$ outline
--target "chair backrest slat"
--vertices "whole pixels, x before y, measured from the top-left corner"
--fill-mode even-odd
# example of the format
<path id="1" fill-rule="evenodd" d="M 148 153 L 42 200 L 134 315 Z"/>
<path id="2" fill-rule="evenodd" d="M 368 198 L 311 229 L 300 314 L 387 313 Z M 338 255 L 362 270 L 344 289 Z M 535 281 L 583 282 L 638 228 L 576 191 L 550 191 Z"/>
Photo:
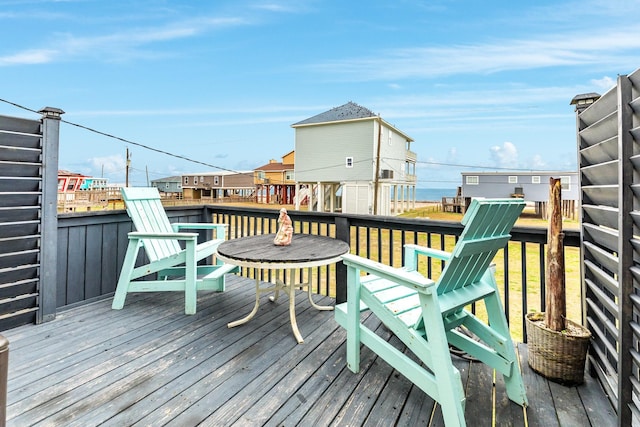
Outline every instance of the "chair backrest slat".
<path id="1" fill-rule="evenodd" d="M 126 206 L 127 211 L 133 222 L 136 231 L 150 233 L 164 233 L 173 231 L 172 227 L 160 200 L 160 196 L 156 188 L 149 188 L 129 187 L 121 189 Z M 173 255 L 181 251 L 181 248 L 177 240 L 157 239 L 146 239 L 143 244 L 150 261 L 154 261 L 160 259 Z"/>
<path id="2" fill-rule="evenodd" d="M 506 245 L 511 237 L 509 233 L 524 208 L 525 202 L 519 199 L 474 199 L 462 221 L 465 226 L 464 230 L 452 252 L 451 257 L 437 282 L 438 295 L 466 286 L 471 286 L 480 280 L 498 251 Z"/>

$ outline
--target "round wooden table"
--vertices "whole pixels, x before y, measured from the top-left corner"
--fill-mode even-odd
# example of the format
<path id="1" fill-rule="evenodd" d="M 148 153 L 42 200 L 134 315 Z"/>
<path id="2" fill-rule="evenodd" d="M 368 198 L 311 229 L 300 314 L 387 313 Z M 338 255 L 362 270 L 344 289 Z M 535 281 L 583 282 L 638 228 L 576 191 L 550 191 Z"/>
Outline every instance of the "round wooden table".
<path id="1" fill-rule="evenodd" d="M 273 242 L 276 234 L 269 234 L 244 237 L 225 241 L 218 246 L 217 253 L 218 258 L 227 263 L 243 267 L 258 269 L 289 270 L 290 274 L 289 284 L 277 278 L 273 287 L 261 287 L 258 273 L 256 276 L 256 300 L 253 310 L 246 317 L 228 324 L 229 328 L 243 324 L 251 320 L 258 311 L 260 295 L 267 292 L 275 292 L 274 296 L 270 297 L 271 301 L 275 301 L 278 297 L 280 289 L 288 293 L 289 299 L 289 311 L 293 333 L 299 343 L 303 343 L 303 339 L 298 329 L 295 314 L 295 290 L 307 288 L 309 301 L 313 307 L 319 310 L 333 310 L 332 306 L 321 306 L 314 303 L 312 299 L 311 285 L 307 283 L 295 284 L 295 270 L 332 264 L 341 260 L 341 256 L 349 251 L 349 245 L 345 242 L 330 237 L 305 234 L 294 234 L 290 245 L 284 246 L 276 246 Z"/>

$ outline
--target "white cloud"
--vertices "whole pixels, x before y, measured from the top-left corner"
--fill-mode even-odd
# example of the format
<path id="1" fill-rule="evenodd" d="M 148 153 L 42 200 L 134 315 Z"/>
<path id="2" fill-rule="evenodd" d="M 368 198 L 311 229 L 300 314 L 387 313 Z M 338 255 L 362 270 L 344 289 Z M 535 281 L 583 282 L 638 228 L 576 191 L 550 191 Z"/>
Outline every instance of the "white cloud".
<path id="1" fill-rule="evenodd" d="M 541 155 L 537 154 L 536 153 L 531 160 L 530 168 L 533 170 L 542 170 L 546 169 L 547 165 L 547 163 Z"/>
<path id="2" fill-rule="evenodd" d="M 38 64 L 47 63 L 53 61 L 57 53 L 55 50 L 39 49 L 34 49 L 32 50 L 28 50 L 11 55 L 4 56 L 0 56 L 0 66 L 7 66 L 25 64 Z"/>
<path id="3" fill-rule="evenodd" d="M 600 79 L 591 79 L 590 83 L 599 88 L 603 92 L 605 92 L 609 90 L 617 84 L 617 81 L 607 76 L 605 76 Z"/>
<path id="4" fill-rule="evenodd" d="M 178 22 L 156 27 L 139 28 L 92 37 L 79 37 L 69 33 L 59 33 L 53 34 L 49 37 L 55 44 L 55 49 L 43 48 L 31 48 L 0 58 L 0 66 L 6 66 L 26 64 L 48 63 L 76 58 L 90 57 L 108 61 L 145 57 L 162 56 L 169 56 L 172 52 L 153 53 L 151 46 L 155 44 L 179 39 L 192 38 L 213 30 L 249 24 L 246 19 L 238 17 L 203 17 L 197 19 Z"/>
<path id="5" fill-rule="evenodd" d="M 126 164 L 125 158 L 121 155 L 112 155 L 110 156 L 90 158 L 89 161 L 94 171 L 94 176 L 99 176 L 103 173 L 106 175 L 110 175 L 116 173 L 121 173 L 125 170 Z"/>
<path id="6" fill-rule="evenodd" d="M 457 147 L 450 147 L 448 151 L 447 160 L 446 162 L 449 163 L 456 163 L 458 159 Z"/>
<path id="7" fill-rule="evenodd" d="M 535 69 L 558 66 L 591 66 L 615 63 L 628 63 L 629 51 L 640 48 L 640 26 L 636 25 L 620 30 L 605 29 L 585 35 L 585 32 L 545 34 L 536 38 L 515 40 L 497 40 L 490 43 L 460 44 L 449 47 L 434 46 L 397 48 L 382 52 L 377 52 L 377 56 L 330 61 L 312 66 L 318 71 L 360 80 L 393 80 L 409 78 L 429 78 L 459 74 L 487 74 L 496 72 Z"/>
<path id="8" fill-rule="evenodd" d="M 491 159 L 495 167 L 506 168 L 518 168 L 518 153 L 517 149 L 513 143 L 509 142 L 504 142 L 503 146 L 491 146 L 490 151 Z"/>

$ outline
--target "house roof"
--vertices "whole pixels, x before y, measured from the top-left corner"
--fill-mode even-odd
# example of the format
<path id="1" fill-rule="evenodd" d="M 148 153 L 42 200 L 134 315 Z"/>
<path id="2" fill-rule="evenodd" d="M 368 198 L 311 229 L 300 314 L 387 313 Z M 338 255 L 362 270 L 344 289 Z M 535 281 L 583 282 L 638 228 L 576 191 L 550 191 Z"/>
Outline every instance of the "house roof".
<path id="1" fill-rule="evenodd" d="M 58 176 L 62 176 L 79 177 L 86 177 L 88 176 L 78 173 L 72 172 L 67 170 L 59 169 L 58 172 Z"/>
<path id="2" fill-rule="evenodd" d="M 255 169 L 257 171 L 276 171 L 293 170 L 295 165 L 291 164 L 284 164 L 281 162 L 271 162 Z"/>
<path id="3" fill-rule="evenodd" d="M 182 180 L 182 177 L 180 176 L 170 176 L 172 177 L 168 177 L 151 180 L 151 182 L 179 182 L 179 184 Z"/>
<path id="4" fill-rule="evenodd" d="M 187 176 L 217 176 L 240 175 L 252 175 L 254 171 L 237 171 L 223 170 L 219 170 L 221 171 L 210 172 L 212 171 L 207 172 L 193 173 L 186 173 L 181 176 Z"/>
<path id="5" fill-rule="evenodd" d="M 579 173 L 576 171 L 537 171 L 534 170 L 530 171 L 500 171 L 502 172 L 494 171 L 490 172 L 484 171 L 473 171 L 461 172 L 461 175 L 465 176 L 468 175 L 489 175 L 500 176 L 515 175 L 526 176 L 549 175 L 576 175 Z"/>
<path id="6" fill-rule="evenodd" d="M 294 127 L 335 122 L 371 119 L 379 118 L 379 116 L 368 109 L 350 101 L 350 102 L 317 115 L 293 124 L 290 126 Z M 409 136 L 381 118 L 380 117 L 381 122 L 401 135 L 410 142 L 414 140 Z"/>
<path id="7" fill-rule="evenodd" d="M 360 119 L 374 117 L 378 116 L 370 110 L 351 101 L 345 104 L 296 123 L 292 125 L 294 127 L 300 125 L 322 123 L 340 121 Z"/>

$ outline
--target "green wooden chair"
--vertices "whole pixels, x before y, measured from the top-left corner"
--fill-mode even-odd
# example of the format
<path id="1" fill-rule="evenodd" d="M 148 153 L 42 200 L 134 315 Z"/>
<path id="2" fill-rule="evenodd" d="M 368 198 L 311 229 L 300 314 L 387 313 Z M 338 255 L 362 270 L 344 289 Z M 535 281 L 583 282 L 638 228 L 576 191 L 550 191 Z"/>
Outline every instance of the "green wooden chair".
<path id="1" fill-rule="evenodd" d="M 200 223 L 195 224 L 181 223 L 171 224 L 161 203 L 157 188 L 121 188 L 127 211 L 133 222 L 136 231 L 128 234 L 129 242 L 112 304 L 112 309 L 123 309 L 127 293 L 134 292 L 180 291 L 185 293 L 185 314 L 196 314 L 197 290 L 224 291 L 225 281 L 224 275 L 238 271 L 236 266 L 221 263 L 216 260 L 215 265 L 198 265 L 199 262 L 215 255 L 217 247 L 225 238 L 227 225 Z M 215 229 L 215 239 L 197 244 L 198 233 L 180 230 Z M 142 247 L 145 251 L 149 262 L 135 267 Z M 149 275 L 156 276 L 155 280 L 147 280 Z"/>
<path id="2" fill-rule="evenodd" d="M 525 205 L 521 199 L 474 199 L 462 221 L 465 228 L 451 253 L 414 245 L 405 245 L 405 267 L 394 268 L 351 254 L 343 255 L 343 261 L 347 268 L 347 302 L 336 306 L 335 319 L 347 330 L 347 365 L 354 373 L 359 371 L 361 343 L 367 346 L 441 405 L 446 426 L 465 426 L 464 409 L 465 397 L 459 372 L 452 363 L 449 346 L 454 346 L 493 368 L 504 377 L 508 398 L 521 405 L 527 405 L 526 394 L 491 263 L 497 251 L 504 247 L 510 239 L 510 231 Z M 362 324 L 360 312 L 369 309 L 420 359 L 418 363 Z M 432 257 L 446 261 L 444 269 L 435 282 L 418 272 L 418 256 Z M 484 301 L 488 316 L 488 324 L 479 319 L 464 307 L 478 301 Z"/>

